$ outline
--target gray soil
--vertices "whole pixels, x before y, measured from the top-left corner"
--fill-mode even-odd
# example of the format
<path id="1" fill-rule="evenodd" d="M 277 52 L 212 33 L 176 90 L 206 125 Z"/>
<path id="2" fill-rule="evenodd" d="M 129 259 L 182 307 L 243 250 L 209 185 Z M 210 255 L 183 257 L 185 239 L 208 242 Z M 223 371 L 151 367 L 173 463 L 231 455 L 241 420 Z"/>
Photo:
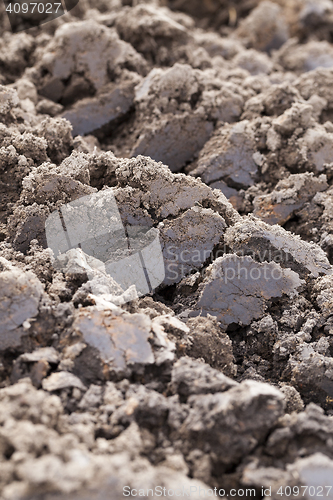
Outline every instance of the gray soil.
<path id="1" fill-rule="evenodd" d="M 211 489 L 234 498 L 333 498 L 333 4 L 332 0 L 81 0 L 71 12 L 48 23 L 13 34 L 1 0 L 0 4 L 0 500 L 117 500 L 135 494 L 157 499 L 164 487 L 167 499 L 178 489 L 198 500 Z M 146 287 L 133 286 L 135 269 L 121 276 L 122 259 L 159 241 L 166 274 L 150 274 Z M 77 234 L 71 245 L 63 229 L 80 208 L 88 240 Z M 111 218 L 118 213 L 118 233 L 103 234 L 104 217 Z M 92 219 L 91 207 L 99 209 Z"/>

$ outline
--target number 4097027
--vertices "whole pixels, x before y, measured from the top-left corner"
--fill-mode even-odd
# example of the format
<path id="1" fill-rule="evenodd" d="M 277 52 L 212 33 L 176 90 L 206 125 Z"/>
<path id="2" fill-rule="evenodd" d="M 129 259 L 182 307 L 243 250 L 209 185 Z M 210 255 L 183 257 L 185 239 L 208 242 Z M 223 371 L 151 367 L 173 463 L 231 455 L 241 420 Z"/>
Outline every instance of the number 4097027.
<path id="1" fill-rule="evenodd" d="M 288 486 L 281 486 L 276 493 L 279 495 L 289 497 L 297 497 L 301 496 L 314 497 L 328 497 L 333 486 L 296 486 L 292 487 Z"/>
<path id="2" fill-rule="evenodd" d="M 21 3 L 18 2 L 14 3 L 9 3 L 7 7 L 6 6 L 6 11 L 11 14 L 15 13 L 16 15 L 21 13 L 26 14 L 37 12 L 41 14 L 45 13 L 46 14 L 52 14 L 57 13 L 59 9 L 62 5 L 61 3 L 47 3 L 45 4 L 41 2 L 35 3 L 31 2 L 27 3 L 28 2 Z"/>

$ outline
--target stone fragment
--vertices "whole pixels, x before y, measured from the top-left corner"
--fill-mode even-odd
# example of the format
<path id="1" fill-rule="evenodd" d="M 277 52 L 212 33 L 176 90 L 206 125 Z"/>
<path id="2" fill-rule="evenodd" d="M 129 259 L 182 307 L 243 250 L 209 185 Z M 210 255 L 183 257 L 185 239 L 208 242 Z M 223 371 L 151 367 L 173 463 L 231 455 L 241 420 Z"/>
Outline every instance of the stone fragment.
<path id="1" fill-rule="evenodd" d="M 190 330 L 188 326 L 177 318 L 170 314 L 163 314 L 158 316 L 153 319 L 153 325 L 161 325 L 166 332 L 176 337 L 180 337 L 188 334 Z"/>
<path id="2" fill-rule="evenodd" d="M 209 258 L 212 258 L 212 252 L 215 246 L 221 241 L 226 225 L 224 220 L 221 216 L 209 209 L 204 209 L 200 207 L 194 207 L 179 217 L 172 221 L 163 223 L 160 233 L 166 273 L 164 284 L 168 285 L 179 282 L 186 275 L 191 273 L 191 271 L 199 269 Z"/>
<path id="3" fill-rule="evenodd" d="M 75 87 L 75 79 L 79 73 L 85 80 L 80 89 L 72 91 L 72 102 L 78 99 L 91 96 L 110 81 L 109 76 L 112 72 L 115 76 L 120 74 L 123 67 L 129 66 L 140 73 L 146 71 L 146 63 L 133 47 L 120 39 L 114 29 L 109 29 L 93 20 L 80 21 L 82 22 L 66 23 L 59 27 L 51 41 L 46 45 L 36 69 L 42 74 L 47 69 L 47 76 L 39 78 L 36 82 L 40 95 L 56 102 L 60 101 L 65 95 L 66 86 L 68 94 L 71 85 Z"/>
<path id="4" fill-rule="evenodd" d="M 227 391 L 227 390 L 238 385 L 237 383 L 220 372 L 212 368 L 208 364 L 186 357 L 181 357 L 174 365 L 172 371 L 170 389 L 181 396 L 187 398 L 192 395 L 199 394 L 213 394 Z"/>
<path id="5" fill-rule="evenodd" d="M 302 73 L 312 71 L 318 68 L 331 68 L 333 65 L 333 50 L 330 44 L 325 41 L 311 41 L 305 44 L 299 45 L 295 39 L 291 39 L 288 43 L 281 47 L 281 48 L 275 56 L 279 64 L 281 64 L 286 71 L 292 71 L 298 73 Z"/>
<path id="6" fill-rule="evenodd" d="M 333 7 L 330 1 L 326 0 L 308 0 L 304 5 L 302 3 L 302 8 L 299 14 L 299 20 L 302 25 L 307 29 L 312 28 L 322 28 L 326 23 L 328 18 L 328 25 L 332 17 L 333 11 Z"/>
<path id="7" fill-rule="evenodd" d="M 51 115 L 49 116 L 54 117 L 62 112 L 64 108 L 64 106 L 58 103 L 56 103 L 49 99 L 44 98 L 40 100 L 36 106 L 36 109 L 37 113 Z"/>
<path id="8" fill-rule="evenodd" d="M 188 400 L 191 409 L 182 429 L 186 436 L 195 441 L 195 445 L 200 449 L 210 449 L 214 454 L 214 460 L 224 469 L 236 464 L 246 455 L 257 446 L 259 442 L 265 438 L 267 432 L 283 413 L 284 405 L 283 395 L 278 390 L 267 384 L 254 381 L 245 381 L 223 393 L 194 395 L 190 396 Z"/>
<path id="9" fill-rule="evenodd" d="M 255 176 L 257 172 L 257 165 L 252 157 L 256 151 L 256 145 L 253 131 L 249 120 L 245 120 L 233 125 L 225 125 L 216 131 L 211 138 L 205 145 L 200 153 L 197 166 L 191 173 L 192 176 L 200 176 L 203 181 L 207 184 L 223 179 L 230 187 L 244 188 L 253 185 Z"/>
<path id="10" fill-rule="evenodd" d="M 312 106 L 313 110 L 312 114 L 314 119 L 318 122 L 323 111 L 327 106 L 328 102 L 325 98 L 321 97 L 316 94 L 312 94 L 310 98 L 309 98 L 307 102 Z"/>
<path id="11" fill-rule="evenodd" d="M 250 326 L 246 330 L 246 339 L 245 346 L 241 349 L 245 350 L 247 359 L 254 359 L 260 363 L 259 358 L 262 360 L 269 360 L 271 357 L 272 351 L 275 344 L 278 333 L 278 326 L 276 320 L 275 322 L 270 314 L 265 314 L 259 321 L 252 321 Z"/>
<path id="12" fill-rule="evenodd" d="M 276 4 L 270 1 L 262 1 L 240 24 L 235 34 L 249 47 L 268 52 L 281 47 L 288 40 L 288 28 L 282 14 L 281 8 Z"/>
<path id="13" fill-rule="evenodd" d="M 324 413 L 324 409 L 313 403 L 311 403 L 306 406 L 305 410 L 297 414 L 287 415 L 281 418 L 280 423 L 274 431 L 270 435 L 265 446 L 265 450 L 267 454 L 278 459 L 282 457 L 288 460 L 289 464 L 299 459 L 296 449 L 301 446 L 305 455 L 309 456 L 319 451 L 326 453 L 327 447 L 330 441 L 333 428 L 332 418 Z"/>
<path id="14" fill-rule="evenodd" d="M 89 181 L 89 171 L 86 167 L 84 160 L 80 155 L 74 155 L 67 158 L 65 162 L 57 167 L 47 162 L 32 170 L 29 175 L 25 177 L 22 183 L 23 187 L 21 198 L 26 203 L 31 203 L 36 202 L 40 205 L 54 203 L 61 200 L 64 204 L 76 199 L 93 193 L 97 190 L 87 185 Z M 80 172 L 77 172 L 75 168 L 79 163 L 81 167 Z"/>
<path id="15" fill-rule="evenodd" d="M 205 277 L 198 289 L 199 297 L 190 316 L 209 315 L 216 316 L 224 328 L 231 324 L 247 325 L 254 319 L 260 318 L 265 312 L 269 299 L 276 297 L 280 297 L 285 294 L 291 297 L 297 295 L 297 290 L 304 282 L 300 280 L 298 274 L 288 269 L 284 269 L 278 264 L 271 262 L 258 263 L 249 256 L 241 257 L 234 255 L 226 255 L 217 259 L 207 268 Z"/>
<path id="16" fill-rule="evenodd" d="M 263 94 L 263 98 L 264 112 L 269 116 L 278 116 L 286 111 L 295 103 L 299 102 L 302 98 L 294 86 L 287 81 L 280 84 L 271 85 Z"/>
<path id="17" fill-rule="evenodd" d="M 135 100 L 138 105 L 139 110 L 145 112 L 144 107 L 144 103 L 150 107 L 156 107 L 162 111 L 168 111 L 168 107 L 173 105 L 175 99 L 179 103 L 190 103 L 200 91 L 202 85 L 200 81 L 201 72 L 193 69 L 190 65 L 175 63 L 172 67 L 165 70 L 154 68 L 135 89 Z"/>
<path id="18" fill-rule="evenodd" d="M 251 255 L 261 262 L 266 261 L 274 261 L 279 263 L 284 267 L 290 268 L 304 276 L 310 273 L 315 278 L 322 274 L 331 274 L 332 270 L 331 266 L 324 251 L 316 244 L 303 241 L 299 236 L 290 233 L 286 231 L 278 225 L 271 226 L 252 217 L 246 217 L 242 221 L 227 229 L 225 235 L 225 241 L 236 253 L 238 252 L 244 255 Z"/>
<path id="19" fill-rule="evenodd" d="M 134 146 L 131 152 L 131 156 L 136 156 L 141 155 L 148 156 L 156 161 L 160 161 L 169 166 L 172 172 L 177 172 L 188 162 L 193 159 L 208 140 L 213 130 L 213 124 L 207 120 L 204 114 L 197 113 L 195 114 L 185 113 L 181 115 L 168 115 L 160 119 L 156 119 L 150 124 L 146 125 L 141 135 Z"/>
<path id="20" fill-rule="evenodd" d="M 244 99 L 238 86 L 232 85 L 228 82 L 222 83 L 220 90 L 204 90 L 202 93 L 202 100 L 198 102 L 206 109 L 206 112 L 211 120 L 222 122 L 233 123 L 238 121 L 242 113 L 244 105 Z M 207 85 L 208 89 L 211 86 Z"/>
<path id="21" fill-rule="evenodd" d="M 160 43 L 169 44 L 178 39 L 185 41 L 188 37 L 186 28 L 174 20 L 168 14 L 168 12 L 157 8 L 153 5 L 143 5 L 138 5 L 131 9 L 126 11 L 120 12 L 116 18 L 116 28 L 121 37 L 132 45 L 140 52 L 150 59 L 155 55 L 156 48 Z"/>
<path id="22" fill-rule="evenodd" d="M 317 95 L 317 96 L 326 100 L 326 105 L 324 108 L 323 113 L 328 112 L 332 113 L 333 107 L 333 91 L 331 83 L 331 80 L 333 72 L 333 68 L 318 68 L 313 71 L 308 72 L 300 76 L 295 82 L 295 86 L 301 95 L 304 99 L 309 100 L 313 95 Z"/>
<path id="23" fill-rule="evenodd" d="M 23 77 L 19 79 L 18 79 L 13 86 L 17 91 L 19 99 L 23 100 L 28 98 L 29 99 L 36 105 L 38 100 L 38 96 L 37 92 L 36 87 L 31 81 L 24 77 Z"/>
<path id="24" fill-rule="evenodd" d="M 324 318 L 327 318 L 333 315 L 333 276 L 324 276 L 317 279 L 313 289 L 316 293 L 316 302 L 319 307 Z"/>
<path id="25" fill-rule="evenodd" d="M 11 269 L 0 273 L 0 350 L 4 350 L 10 347 L 16 347 L 20 345 L 22 335 L 26 334 L 24 327 L 26 321 L 37 316 L 39 304 L 43 293 L 43 286 L 36 276 L 31 272 L 24 272 L 18 269 Z"/>
<path id="26" fill-rule="evenodd" d="M 135 194 L 139 199 L 143 206 L 153 212 L 156 219 L 160 221 L 171 215 L 176 216 L 193 207 L 196 201 L 201 204 L 208 201 L 214 202 L 215 197 L 210 188 L 198 180 L 182 174 L 172 174 L 168 168 L 160 163 L 156 163 L 150 159 L 145 157 L 139 156 L 138 158 L 123 161 L 116 170 L 117 179 L 121 188 L 128 186 L 141 190 Z M 117 191 L 115 194 L 117 199 Z"/>
<path id="27" fill-rule="evenodd" d="M 316 173 L 324 172 L 325 164 L 331 164 L 333 152 L 333 133 L 326 130 L 324 126 L 316 123 L 316 126 L 307 130 L 303 138 L 298 141 L 300 146 L 304 145 L 306 149 L 307 158 Z"/>
<path id="28" fill-rule="evenodd" d="M 220 56 L 227 60 L 233 59 L 238 53 L 243 52 L 243 45 L 237 40 L 232 39 L 227 37 L 221 37 L 217 32 L 213 31 L 202 31 L 193 34 L 197 42 L 204 47 L 211 57 Z M 219 8 L 218 1 L 215 7 Z M 185 4 L 186 4 L 186 0 L 183 0 Z M 201 1 L 199 5 L 203 5 Z"/>
<path id="29" fill-rule="evenodd" d="M 49 392 L 57 391 L 62 389 L 71 388 L 77 388 L 83 391 L 86 391 L 86 387 L 83 384 L 80 379 L 71 373 L 63 371 L 59 372 L 55 372 L 47 378 L 43 380 L 42 385 L 43 389 Z"/>
<path id="30" fill-rule="evenodd" d="M 237 372 L 237 367 L 234 363 L 234 359 L 232 342 L 228 335 L 222 331 L 215 317 L 198 317 L 189 319 L 186 323 L 190 334 L 191 342 L 186 352 L 190 356 L 194 358 L 203 358 L 207 364 L 220 371 L 224 374 L 230 377 L 235 376 Z"/>
<path id="31" fill-rule="evenodd" d="M 52 364 L 56 364 L 60 361 L 60 357 L 58 351 L 52 347 L 44 347 L 46 348 L 41 348 L 36 350 L 31 353 L 25 353 L 20 356 L 19 359 L 24 362 L 28 363 L 32 363 L 37 362 L 42 360 L 46 360 L 47 362 Z"/>
<path id="32" fill-rule="evenodd" d="M 280 134 L 286 135 L 288 136 L 294 132 L 298 127 L 306 129 L 313 123 L 312 117 L 314 112 L 315 105 L 313 106 L 309 103 L 302 103 L 296 102 L 280 116 L 274 119 L 272 123 L 275 130 Z"/>
<path id="33" fill-rule="evenodd" d="M 296 353 L 290 357 L 288 364 L 288 368 L 291 374 L 291 383 L 296 386 L 306 402 L 314 401 L 322 406 L 330 409 L 332 408 L 333 388 L 333 358 L 329 356 L 329 344 L 327 340 L 326 344 L 316 346 L 315 343 L 307 344 L 301 344 L 297 349 Z"/>
<path id="34" fill-rule="evenodd" d="M 28 61 L 35 47 L 34 37 L 27 33 L 20 33 L 14 34 L 10 32 L 10 27 L 1 32 L 0 45 L 0 64 L 2 68 L 2 74 L 6 75 L 9 80 L 13 81 L 20 76 L 29 65 Z M 14 12 L 12 16 L 17 17 L 17 16 Z"/>
<path id="35" fill-rule="evenodd" d="M 280 391 L 284 394 L 286 403 L 285 413 L 299 412 L 303 410 L 304 410 L 304 404 L 300 395 L 298 391 L 293 386 L 285 384 L 281 384 L 280 389 Z"/>
<path id="36" fill-rule="evenodd" d="M 131 152 L 133 156 L 140 154 L 146 155 L 169 166 L 172 171 L 178 171 L 195 158 L 210 136 L 217 121 L 235 122 L 242 112 L 244 100 L 242 89 L 235 83 L 222 81 L 210 73 L 196 69 L 187 64 L 176 63 L 171 68 L 163 70 L 158 68 L 153 69 L 143 81 L 136 88 L 136 113 L 133 133 L 137 139 L 135 144 L 130 140 Z"/>
<path id="37" fill-rule="evenodd" d="M 111 313 L 94 311 L 89 312 L 83 311 L 77 315 L 73 325 L 76 332 L 81 335 L 84 342 L 88 345 L 96 349 L 102 362 L 108 365 L 110 369 L 116 372 L 123 372 L 134 365 L 143 366 L 154 363 L 154 356 L 148 339 L 150 335 L 150 321 L 148 317 L 142 314 L 135 314 L 122 317 L 120 316 L 115 316 Z"/>
<path id="38" fill-rule="evenodd" d="M 239 53 L 234 59 L 233 62 L 238 66 L 243 69 L 247 70 L 251 75 L 268 74 L 272 71 L 273 67 L 273 63 L 267 55 L 252 49 Z"/>
<path id="39" fill-rule="evenodd" d="M 82 399 L 79 404 L 79 407 L 84 410 L 87 410 L 96 407 L 100 406 L 102 404 L 103 392 L 103 388 L 100 386 L 96 386 L 98 385 L 91 384 L 88 390 L 84 395 Z"/>
<path id="40" fill-rule="evenodd" d="M 128 389 L 126 393 L 126 401 L 123 407 L 119 408 L 118 415 L 125 422 L 130 422 L 135 419 L 139 426 L 143 426 L 150 429 L 158 427 L 166 423 L 168 416 L 169 410 L 172 406 L 172 402 L 162 394 L 150 389 L 143 385 L 136 384 L 132 384 Z M 174 405 L 178 406 L 177 401 Z"/>
<path id="41" fill-rule="evenodd" d="M 213 189 L 220 190 L 229 201 L 235 209 L 239 211 L 243 209 L 243 197 L 240 195 L 238 190 L 234 188 L 228 186 L 225 181 L 219 180 L 221 181 L 216 181 L 210 184 L 211 189 Z"/>
<path id="42" fill-rule="evenodd" d="M 35 240 L 46 249 L 47 245 L 45 234 L 45 224 L 46 220 L 49 215 L 49 211 L 48 207 L 34 203 L 31 205 L 25 206 L 21 204 L 17 205 L 13 210 L 13 214 L 10 218 L 8 224 L 8 232 L 14 248 L 19 251 L 26 252 L 29 250 L 31 240 Z"/>
<path id="43" fill-rule="evenodd" d="M 35 350 L 31 353 L 25 353 L 20 355 L 15 361 L 13 365 L 13 369 L 11 375 L 11 380 L 13 384 L 21 378 L 30 377 L 31 380 L 34 386 L 40 388 L 43 380 L 51 370 L 51 365 L 54 369 L 59 364 L 60 360 L 60 356 L 56 349 L 52 347 L 46 347 Z"/>
<path id="44" fill-rule="evenodd" d="M 313 199 L 313 202 L 319 205 L 325 207 L 322 216 L 323 220 L 328 223 L 327 226 L 328 229 L 330 224 L 333 218 L 333 201 L 332 197 L 333 191 L 332 186 L 324 192 L 318 192 Z M 324 232 L 322 236 L 323 242 L 326 238 L 330 239 L 330 235 Z"/>
<path id="45" fill-rule="evenodd" d="M 23 156 L 27 158 L 31 158 L 36 166 L 45 161 L 49 160 L 48 159 L 47 151 L 48 147 L 48 143 L 45 137 L 37 137 L 38 134 L 33 134 L 29 132 L 26 132 L 22 134 L 15 134 L 12 138 L 12 147 L 14 147 L 18 155 Z M 21 158 L 21 166 L 28 163 Z"/>
<path id="46" fill-rule="evenodd" d="M 253 201 L 254 211 L 254 215 L 270 225 L 278 224 L 282 225 L 287 221 L 312 198 L 314 197 L 317 192 L 325 191 L 328 187 L 326 176 L 323 174 L 316 178 L 312 173 L 305 173 L 303 174 L 292 174 L 286 179 L 279 181 L 274 190 L 270 194 L 255 197 Z"/>
<path id="47" fill-rule="evenodd" d="M 173 362 L 175 357 L 176 345 L 183 342 L 182 338 L 186 337 L 189 330 L 187 326 L 180 320 L 169 314 L 161 314 L 163 315 L 154 317 L 152 321 L 152 329 L 154 336 L 152 340 L 154 347 L 155 364 L 159 366 L 165 363 Z M 156 311 L 152 312 L 155 316 Z"/>
<path id="48" fill-rule="evenodd" d="M 72 128 L 71 124 L 66 120 L 62 118 L 56 118 L 46 117 L 40 124 L 35 127 L 34 131 L 36 135 L 46 140 L 47 146 L 47 152 L 48 156 L 54 163 L 59 164 L 70 155 L 73 149 Z"/>
<path id="49" fill-rule="evenodd" d="M 103 126 L 111 123 L 125 115 L 129 110 L 133 103 L 134 94 L 132 85 L 128 86 L 116 87 L 114 89 L 107 92 L 106 89 L 96 97 L 89 97 L 81 100 L 73 106 L 70 110 L 66 110 L 61 116 L 69 121 L 73 128 L 72 132 L 73 136 L 90 134 Z"/>
<path id="50" fill-rule="evenodd" d="M 243 117 L 245 119 L 254 118 L 261 115 L 278 116 L 285 112 L 295 103 L 301 102 L 303 105 L 302 98 L 296 87 L 286 80 L 281 83 L 270 85 L 259 94 L 251 98 L 245 103 Z"/>

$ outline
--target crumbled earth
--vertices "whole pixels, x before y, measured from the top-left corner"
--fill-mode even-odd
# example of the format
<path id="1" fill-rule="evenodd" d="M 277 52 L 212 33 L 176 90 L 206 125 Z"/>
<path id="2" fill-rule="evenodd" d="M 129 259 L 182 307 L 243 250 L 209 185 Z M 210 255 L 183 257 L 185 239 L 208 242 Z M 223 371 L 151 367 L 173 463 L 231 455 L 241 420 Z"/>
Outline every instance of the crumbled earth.
<path id="1" fill-rule="evenodd" d="M 68 13 L 42 25 L 13 33 L 2 1 L 0 7 L 0 497 L 4 500 L 114 500 L 135 495 L 172 498 L 178 489 L 198 500 L 215 488 L 234 498 L 333 498 L 333 413 L 333 0 L 82 0 Z"/>

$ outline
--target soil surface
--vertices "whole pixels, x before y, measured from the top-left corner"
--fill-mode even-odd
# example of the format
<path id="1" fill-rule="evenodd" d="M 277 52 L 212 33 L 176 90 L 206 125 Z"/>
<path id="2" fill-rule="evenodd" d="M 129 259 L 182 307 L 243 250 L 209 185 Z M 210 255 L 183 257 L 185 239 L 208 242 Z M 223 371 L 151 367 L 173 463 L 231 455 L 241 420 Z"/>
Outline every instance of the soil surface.
<path id="1" fill-rule="evenodd" d="M 333 498 L 333 2 L 329 0 L 81 0 L 73 10 L 47 23 L 14 33 L 0 1 L 0 496 L 4 500 L 115 500 L 134 495 L 152 498 L 228 496 L 236 499 Z"/>

